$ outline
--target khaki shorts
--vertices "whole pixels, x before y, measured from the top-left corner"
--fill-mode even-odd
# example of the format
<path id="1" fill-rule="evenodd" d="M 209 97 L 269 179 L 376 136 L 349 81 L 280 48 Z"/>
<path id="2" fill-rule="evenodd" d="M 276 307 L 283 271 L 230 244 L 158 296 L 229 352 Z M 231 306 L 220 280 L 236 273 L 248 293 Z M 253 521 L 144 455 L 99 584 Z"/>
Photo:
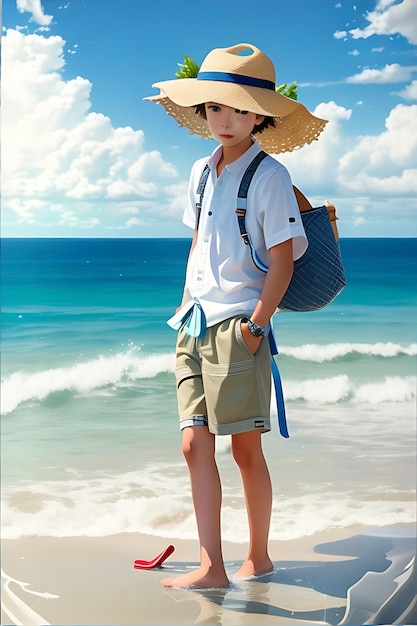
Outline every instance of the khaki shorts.
<path id="1" fill-rule="evenodd" d="M 189 337 L 182 328 L 179 332 L 177 341 L 176 364 L 177 395 L 181 429 L 191 426 L 207 425 L 211 433 L 222 435 L 258 430 L 265 432 L 270 430 L 271 372 L 269 343 L 267 338 L 263 338 L 255 355 L 251 354 L 242 336 L 241 329 L 241 317 L 228 319 L 218 324 L 208 328 L 204 338 Z"/>

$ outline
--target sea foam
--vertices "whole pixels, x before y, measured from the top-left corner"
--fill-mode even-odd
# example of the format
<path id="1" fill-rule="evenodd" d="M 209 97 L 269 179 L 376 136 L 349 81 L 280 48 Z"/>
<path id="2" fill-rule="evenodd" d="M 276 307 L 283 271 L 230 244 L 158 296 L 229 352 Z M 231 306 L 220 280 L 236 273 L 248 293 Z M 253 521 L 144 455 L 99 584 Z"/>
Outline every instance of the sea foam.
<path id="1" fill-rule="evenodd" d="M 176 466 L 152 464 L 138 471 L 117 475 L 105 475 L 59 481 L 50 481 L 4 490 L 2 522 L 3 538 L 14 538 L 29 536 L 106 536 L 126 532 L 138 532 L 170 538 L 191 539 L 197 536 L 194 514 L 189 493 L 188 475 L 183 464 Z M 370 494 L 364 501 L 348 491 L 341 493 L 317 494 L 313 493 L 293 496 L 278 496 L 274 497 L 270 539 L 293 539 L 333 527 L 347 527 L 357 525 L 384 525 L 413 522 L 415 518 L 414 494 L 407 492 L 393 494 L 393 501 L 383 490 Z M 224 539 L 238 543 L 247 542 L 248 535 L 243 492 L 225 484 L 223 498 L 222 521 Z"/>
<path id="2" fill-rule="evenodd" d="M 2 382 L 1 391 L 1 414 L 5 415 L 12 412 L 21 404 L 28 401 L 42 402 L 52 394 L 64 391 L 85 394 L 100 390 L 104 390 L 110 386 L 117 388 L 132 385 L 138 380 L 155 377 L 164 372 L 174 373 L 175 367 L 175 358 L 173 353 L 140 355 L 135 348 L 109 356 L 103 356 L 66 367 L 53 368 L 34 372 L 18 371 L 5 378 Z M 403 402 L 413 400 L 416 394 L 416 378 L 412 376 L 392 376 L 372 383 L 359 385 L 352 382 L 347 375 L 342 374 L 332 377 L 319 379 L 315 378 L 297 381 L 283 380 L 286 401 L 301 401 L 327 404 L 350 400 L 357 403 Z M 327 346 L 306 345 L 295 348 L 282 347 L 281 354 L 307 360 L 321 361 L 338 358 L 349 353 L 368 354 L 391 357 L 401 354 L 409 356 L 413 355 L 417 344 L 412 344 L 407 347 L 389 343 L 385 344 L 331 344 Z"/>
<path id="3" fill-rule="evenodd" d="M 134 351 L 129 351 L 108 357 L 101 356 L 72 366 L 51 369 L 29 373 L 21 371 L 12 374 L 2 382 L 1 395 L 1 414 L 8 414 L 23 402 L 30 400 L 42 401 L 53 393 L 66 390 L 81 393 L 86 393 L 110 385 L 119 385 L 133 382 L 138 379 L 153 378 L 161 372 L 174 372 L 174 357 L 172 353 L 167 353 L 142 357 Z"/>
<path id="4" fill-rule="evenodd" d="M 397 376 L 386 377 L 378 382 L 356 385 L 351 382 L 348 376 L 343 375 L 319 379 L 310 379 L 302 381 L 283 381 L 284 396 L 287 401 L 301 400 L 308 403 L 323 404 L 334 404 L 344 401 L 350 401 L 356 404 L 367 404 L 396 403 L 412 401 L 416 398 L 417 377 L 413 376 L 407 376 L 403 377 Z"/>
<path id="5" fill-rule="evenodd" d="M 373 344 L 363 343 L 334 343 L 326 345 L 312 344 L 307 344 L 295 347 L 284 346 L 280 346 L 280 354 L 292 357 L 296 359 L 321 363 L 327 361 L 331 361 L 342 358 L 349 355 L 352 357 L 364 356 L 391 358 L 402 355 L 409 356 L 417 356 L 417 343 L 413 343 L 406 346 L 391 342 L 384 343 L 378 342 Z"/>

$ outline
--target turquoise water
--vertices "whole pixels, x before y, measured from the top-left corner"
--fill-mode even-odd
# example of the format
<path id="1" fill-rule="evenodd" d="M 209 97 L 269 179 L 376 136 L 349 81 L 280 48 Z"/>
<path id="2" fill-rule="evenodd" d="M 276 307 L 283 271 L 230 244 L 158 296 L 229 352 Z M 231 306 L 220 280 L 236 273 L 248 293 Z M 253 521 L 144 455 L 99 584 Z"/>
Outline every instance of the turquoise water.
<path id="1" fill-rule="evenodd" d="M 137 530 L 174 537 L 195 537 L 187 474 L 180 452 L 173 369 L 175 334 L 165 323 L 180 302 L 189 240 L 82 239 L 2 240 L 2 434 L 3 534 L 98 535 Z M 308 314 L 280 313 L 273 320 L 280 351 L 278 362 L 283 380 L 291 438 L 285 442 L 275 429 L 263 438 L 275 489 L 272 537 L 299 536 L 334 525 L 395 523 L 414 520 L 415 476 L 416 303 L 416 245 L 414 239 L 350 239 L 340 241 L 348 283 L 337 299 L 323 311 Z M 228 438 L 218 439 L 219 463 L 225 486 L 224 533 L 234 540 L 243 541 L 246 532 L 239 478 L 230 456 Z"/>

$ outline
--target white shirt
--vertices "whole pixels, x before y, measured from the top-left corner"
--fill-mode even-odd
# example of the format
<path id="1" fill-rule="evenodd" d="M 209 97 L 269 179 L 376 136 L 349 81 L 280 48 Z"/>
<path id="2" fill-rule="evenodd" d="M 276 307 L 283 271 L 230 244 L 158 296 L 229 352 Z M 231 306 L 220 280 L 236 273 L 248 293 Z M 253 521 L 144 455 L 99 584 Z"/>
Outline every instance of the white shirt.
<path id="1" fill-rule="evenodd" d="M 251 315 L 259 299 L 266 275 L 253 264 L 249 247 L 241 238 L 235 211 L 239 186 L 243 175 L 248 166 L 261 149 L 257 141 L 237 160 L 225 166 L 218 179 L 215 169 L 222 153 L 222 145 L 216 148 L 209 159 L 205 158 L 198 160 L 194 165 L 190 174 L 188 201 L 183 217 L 184 224 L 194 229 L 196 220 L 195 204 L 200 199 L 197 188 L 204 166 L 208 162 L 210 173 L 206 184 L 201 212 L 197 244 L 188 263 L 185 285 L 192 298 L 198 298 L 206 317 L 208 327 L 235 315 Z M 268 249 L 292 238 L 294 261 L 303 255 L 308 245 L 288 170 L 269 154 L 259 165 L 249 187 L 247 202 L 246 227 L 251 241 L 261 260 L 269 267 L 269 256 Z"/>

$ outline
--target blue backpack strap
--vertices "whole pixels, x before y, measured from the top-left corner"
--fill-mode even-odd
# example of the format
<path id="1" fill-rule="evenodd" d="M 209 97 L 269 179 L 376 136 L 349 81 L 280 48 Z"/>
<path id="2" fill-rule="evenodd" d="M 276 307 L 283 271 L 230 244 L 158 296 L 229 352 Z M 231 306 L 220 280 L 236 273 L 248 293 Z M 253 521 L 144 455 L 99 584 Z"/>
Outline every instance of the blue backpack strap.
<path id="1" fill-rule="evenodd" d="M 249 187 L 253 177 L 259 165 L 268 155 L 265 151 L 261 150 L 254 158 L 246 170 L 242 178 L 239 189 L 238 194 L 238 198 L 244 198 L 246 199 Z"/>
<path id="2" fill-rule="evenodd" d="M 210 171 L 208 164 L 206 164 L 202 172 L 197 189 L 196 193 L 200 196 L 198 202 L 197 200 L 195 208 L 196 210 L 196 219 L 195 230 L 198 230 L 204 193 L 205 188 Z"/>
<path id="3" fill-rule="evenodd" d="M 259 165 L 268 154 L 264 151 L 260 151 L 249 165 L 244 174 L 241 181 L 238 193 L 237 206 L 236 212 L 238 219 L 239 228 L 241 236 L 245 244 L 249 245 L 249 238 L 246 230 L 245 221 L 247 198 L 248 190 L 253 177 Z"/>
<path id="4" fill-rule="evenodd" d="M 245 244 L 249 245 L 253 262 L 262 271 L 266 273 L 268 269 L 258 256 L 250 241 L 246 228 L 245 221 L 248 190 L 253 177 L 259 165 L 268 154 L 262 150 L 256 156 L 250 164 L 244 174 L 241 181 L 238 193 L 236 214 L 237 216 L 240 234 Z M 274 335 L 271 327 L 268 337 L 271 355 L 271 370 L 274 383 L 278 417 L 278 423 L 280 434 L 285 438 L 289 437 L 286 419 L 286 414 L 281 379 L 278 367 L 275 361 L 274 357 L 278 352 Z"/>
<path id="5" fill-rule="evenodd" d="M 243 175 L 238 192 L 237 205 L 236 212 L 240 234 L 245 244 L 249 245 L 252 259 L 254 263 L 261 271 L 266 272 L 268 269 L 258 256 L 250 241 L 246 228 L 245 219 L 246 215 L 247 197 L 249 187 L 253 177 L 259 165 L 268 154 L 264 151 L 260 151 L 252 161 Z"/>

